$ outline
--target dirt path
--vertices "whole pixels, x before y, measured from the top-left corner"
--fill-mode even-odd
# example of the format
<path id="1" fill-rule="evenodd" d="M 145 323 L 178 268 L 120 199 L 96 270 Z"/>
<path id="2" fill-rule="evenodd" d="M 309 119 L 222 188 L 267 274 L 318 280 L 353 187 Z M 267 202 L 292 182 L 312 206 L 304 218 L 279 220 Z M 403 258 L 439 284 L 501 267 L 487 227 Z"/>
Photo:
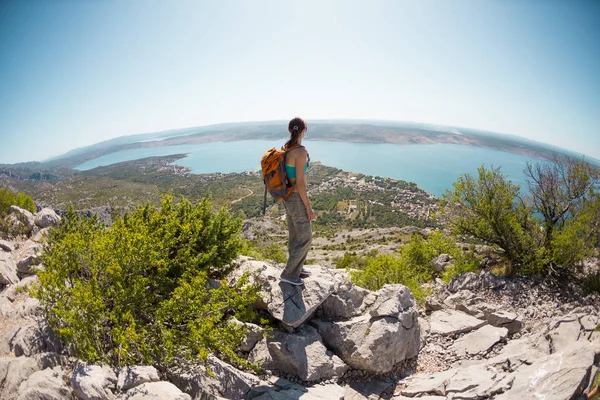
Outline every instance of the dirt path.
<path id="1" fill-rule="evenodd" d="M 238 199 L 232 201 L 230 204 L 234 204 L 252 195 L 253 193 L 253 191 L 247 188 L 242 188 L 249 191 L 250 192 L 246 195 Z"/>

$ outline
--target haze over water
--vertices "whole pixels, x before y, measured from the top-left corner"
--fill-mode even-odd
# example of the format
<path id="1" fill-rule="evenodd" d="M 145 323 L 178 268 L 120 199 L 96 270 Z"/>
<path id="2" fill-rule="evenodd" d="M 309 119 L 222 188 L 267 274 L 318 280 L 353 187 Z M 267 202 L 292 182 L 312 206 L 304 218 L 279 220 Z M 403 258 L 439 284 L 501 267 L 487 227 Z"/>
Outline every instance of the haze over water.
<path id="1" fill-rule="evenodd" d="M 309 152 L 311 161 L 319 161 L 328 166 L 339 168 L 345 171 L 388 177 L 415 183 L 425 191 L 440 197 L 446 189 L 452 188 L 452 184 L 463 173 L 476 174 L 480 165 L 500 167 L 512 182 L 524 188 L 526 184 L 523 171 L 528 161 L 533 163 L 542 162 L 537 159 L 501 151 L 477 147 L 451 144 L 416 145 L 403 145 L 383 143 L 369 143 L 314 141 L 303 142 Z M 101 166 L 153 156 L 161 156 L 184 153 L 189 156 L 174 162 L 178 165 L 190 167 L 193 173 L 237 173 L 247 171 L 256 171 L 260 169 L 260 159 L 264 151 L 273 146 L 280 147 L 285 141 L 251 140 L 253 141 L 216 142 L 188 145 L 135 149 L 106 155 L 86 162 L 76 168 L 80 170 L 86 170 Z"/>

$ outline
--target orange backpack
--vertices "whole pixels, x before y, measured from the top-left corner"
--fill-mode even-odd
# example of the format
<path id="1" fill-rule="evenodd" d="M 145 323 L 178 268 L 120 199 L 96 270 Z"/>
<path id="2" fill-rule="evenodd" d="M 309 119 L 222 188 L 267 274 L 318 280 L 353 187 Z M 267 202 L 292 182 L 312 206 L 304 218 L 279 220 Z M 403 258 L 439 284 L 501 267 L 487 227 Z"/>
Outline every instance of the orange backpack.
<path id="1" fill-rule="evenodd" d="M 263 209 L 263 216 L 266 211 L 266 198 L 267 191 L 277 200 L 282 200 L 289 197 L 293 189 L 293 186 L 287 177 L 285 170 L 285 158 L 287 152 L 302 146 L 298 145 L 295 145 L 286 150 L 278 150 L 274 147 L 265 152 L 261 159 L 262 174 L 265 187 Z"/>

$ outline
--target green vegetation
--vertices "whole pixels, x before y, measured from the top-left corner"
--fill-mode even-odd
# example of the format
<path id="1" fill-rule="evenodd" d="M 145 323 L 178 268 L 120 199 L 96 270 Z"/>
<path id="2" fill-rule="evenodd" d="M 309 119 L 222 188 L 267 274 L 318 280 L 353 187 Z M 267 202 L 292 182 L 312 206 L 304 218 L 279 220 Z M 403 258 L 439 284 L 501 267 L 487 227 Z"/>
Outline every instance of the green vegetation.
<path id="1" fill-rule="evenodd" d="M 24 193 L 14 193 L 6 187 L 0 187 L 0 237 L 9 237 L 16 235 L 24 234 L 28 233 L 25 225 L 21 225 L 19 229 L 16 229 L 14 223 L 10 219 L 8 215 L 11 206 L 16 206 L 34 213 L 36 212 L 36 206 L 31 196 Z"/>
<path id="2" fill-rule="evenodd" d="M 403 284 L 410 289 L 419 303 L 423 303 L 427 294 L 422 285 L 440 275 L 433 263 L 433 259 L 442 254 L 447 254 L 454 258 L 454 266 L 444 273 L 443 278 L 448 282 L 455 274 L 476 270 L 480 263 L 472 251 L 466 252 L 455 246 L 456 240 L 437 231 L 431 233 L 428 238 L 424 238 L 419 234 L 414 234 L 412 238 L 408 243 L 401 247 L 398 255 L 381 255 L 355 259 L 354 256 L 345 256 L 341 264 L 348 263 L 353 268 L 365 266 L 361 269 L 350 269 L 352 281 L 359 286 L 372 290 L 378 290 L 386 284 Z"/>
<path id="3" fill-rule="evenodd" d="M 10 206 L 15 205 L 19 207 L 27 210 L 33 213 L 37 212 L 36 211 L 36 207 L 34 202 L 31 196 L 23 193 L 19 193 L 15 194 L 6 187 L 0 187 L 0 216 L 5 216 L 9 212 Z"/>
<path id="4" fill-rule="evenodd" d="M 446 192 L 444 212 L 453 231 L 497 246 L 503 250 L 511 265 L 510 273 L 520 272 L 531 273 L 551 271 L 555 266 L 578 267 L 587 256 L 593 255 L 600 240 L 600 199 L 597 192 L 599 172 L 584 162 L 557 158 L 553 164 L 528 165 L 525 172 L 528 177 L 529 196 L 522 196 L 519 186 L 512 184 L 501 172 L 499 168 L 486 169 L 480 166 L 477 179 L 468 174 L 461 176 L 454 186 L 454 190 Z"/>
<path id="5" fill-rule="evenodd" d="M 51 230 L 43 257 L 44 271 L 39 273 L 39 283 L 31 289 L 31 294 L 40 300 L 49 323 L 77 357 L 90 362 L 101 362 L 116 366 L 138 364 L 151 364 L 161 367 L 193 361 L 205 361 L 210 352 L 237 365 L 249 366 L 245 360 L 237 355 L 236 350 L 245 334 L 243 325 L 231 323 L 232 316 L 242 321 L 254 318 L 250 305 L 257 299 L 258 287 L 248 284 L 247 276 L 231 287 L 225 284 L 216 285 L 209 280 L 222 278 L 232 269 L 231 262 L 238 254 L 243 244 L 240 238 L 241 220 L 232 217 L 224 207 L 214 213 L 209 197 L 194 205 L 184 198 L 175 206 L 171 196 L 164 196 L 159 209 L 149 204 L 139 207 L 122 218 L 117 217 L 111 227 L 105 228 L 95 217 L 88 219 L 70 210 L 57 227 Z"/>

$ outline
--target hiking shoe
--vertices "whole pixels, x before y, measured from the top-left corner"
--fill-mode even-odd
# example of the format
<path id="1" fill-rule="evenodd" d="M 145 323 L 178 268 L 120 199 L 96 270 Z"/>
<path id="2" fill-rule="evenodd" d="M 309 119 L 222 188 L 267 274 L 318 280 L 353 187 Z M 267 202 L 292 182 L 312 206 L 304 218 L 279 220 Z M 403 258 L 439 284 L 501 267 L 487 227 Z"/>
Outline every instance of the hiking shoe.
<path id="1" fill-rule="evenodd" d="M 300 277 L 307 277 L 311 275 L 312 274 L 308 271 L 304 269 L 302 269 L 300 273 Z"/>
<path id="2" fill-rule="evenodd" d="M 304 284 L 304 283 L 301 278 L 295 281 L 291 281 L 280 277 L 280 281 L 286 283 L 296 286 L 300 286 Z"/>

